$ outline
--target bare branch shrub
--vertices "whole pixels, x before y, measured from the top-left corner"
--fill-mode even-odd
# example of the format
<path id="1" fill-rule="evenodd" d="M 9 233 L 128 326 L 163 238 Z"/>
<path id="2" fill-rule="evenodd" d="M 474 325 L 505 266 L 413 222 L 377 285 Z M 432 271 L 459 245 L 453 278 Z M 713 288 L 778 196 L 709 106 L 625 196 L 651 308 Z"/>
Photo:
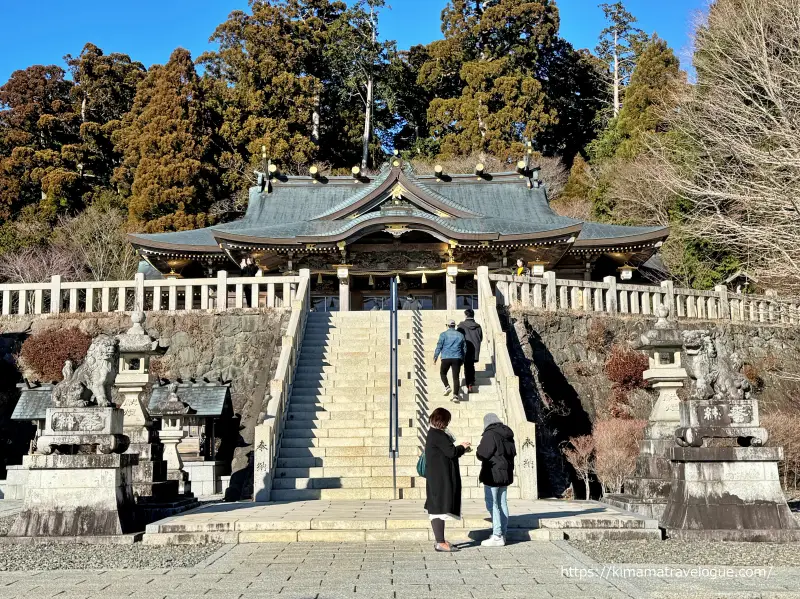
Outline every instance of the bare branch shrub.
<path id="1" fill-rule="evenodd" d="M 579 478 L 585 482 L 586 498 L 590 499 L 590 485 L 589 483 L 592 470 L 592 460 L 594 449 L 594 438 L 590 435 L 584 435 L 582 436 L 569 438 L 568 445 L 563 448 L 564 456 L 575 471 Z"/>
<path id="2" fill-rule="evenodd" d="M 581 220 L 591 220 L 592 210 L 592 204 L 590 200 L 585 198 L 560 198 L 552 202 L 551 206 L 558 215 Z"/>
<path id="3" fill-rule="evenodd" d="M 613 332 L 608 329 L 602 320 L 594 319 L 588 329 L 586 337 L 586 347 L 589 349 L 599 353 L 604 353 L 608 347 L 612 342 L 614 337 Z"/>
<path id="4" fill-rule="evenodd" d="M 621 345 L 613 345 L 604 367 L 606 376 L 612 383 L 612 399 L 609 405 L 610 415 L 615 418 L 631 418 L 631 413 L 628 395 L 634 390 L 646 388 L 647 383 L 643 378 L 643 373 L 649 366 L 648 358 L 644 354 Z"/>
<path id="5" fill-rule="evenodd" d="M 42 331 L 26 339 L 23 343 L 20 355 L 20 361 L 27 378 L 44 382 L 62 381 L 62 369 L 66 360 L 72 360 L 74 366 L 79 365 L 85 357 L 92 340 L 90 336 L 76 328 L 55 328 Z"/>
<path id="6" fill-rule="evenodd" d="M 637 457 L 639 453 L 639 443 L 643 437 L 643 433 L 647 422 L 643 420 L 612 418 L 595 421 L 593 433 L 595 454 L 594 470 L 603 485 L 606 492 L 618 493 L 622 492 L 624 481 L 634 473 Z"/>
<path id="7" fill-rule="evenodd" d="M 670 136 L 655 136 L 649 141 L 659 160 L 651 175 L 662 189 L 683 199 L 689 210 L 687 217 L 691 234 L 735 253 L 747 269 L 767 285 L 785 293 L 800 291 L 800 134 L 800 14 L 799 0 L 717 0 L 710 7 L 707 23 L 697 29 L 694 60 L 698 82 L 687 89 L 680 106 L 669 118 Z"/>
<path id="8" fill-rule="evenodd" d="M 795 412 L 778 411 L 761 417 L 761 424 L 769 433 L 768 445 L 778 447 L 783 447 L 784 453 L 784 460 L 778 464 L 781 474 L 782 486 L 786 492 L 791 488 L 796 490 L 800 471 L 800 416 Z"/>
<path id="9" fill-rule="evenodd" d="M 57 245 L 62 246 L 73 255 L 86 275 L 97 281 L 120 280 L 130 280 L 137 271 L 139 259 L 126 237 L 124 227 L 127 219 L 125 214 L 117 208 L 91 205 L 80 214 L 74 217 L 61 219 L 55 236 Z"/>
<path id="10" fill-rule="evenodd" d="M 47 246 L 35 246 L 22 249 L 16 252 L 5 254 L 0 262 L 0 280 L 11 283 L 32 283 L 47 282 L 55 275 L 60 275 L 64 281 L 73 281 L 81 279 L 82 269 L 74 254 L 68 249 L 60 245 L 49 245 Z"/>

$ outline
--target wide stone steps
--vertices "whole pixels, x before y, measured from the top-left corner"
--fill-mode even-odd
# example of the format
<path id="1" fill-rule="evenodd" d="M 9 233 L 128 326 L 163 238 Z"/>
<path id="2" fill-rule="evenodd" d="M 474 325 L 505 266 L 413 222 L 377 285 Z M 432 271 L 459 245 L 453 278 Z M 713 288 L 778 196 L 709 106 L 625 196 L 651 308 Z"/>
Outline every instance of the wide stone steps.
<path id="1" fill-rule="evenodd" d="M 416 464 L 424 443 L 429 412 L 437 406 L 446 407 L 454 415 L 449 431 L 458 439 L 478 443 L 483 429 L 483 417 L 488 411 L 501 412 L 501 404 L 493 379 L 492 367 L 484 360 L 476 365 L 476 393 L 462 396 L 461 403 L 452 403 L 452 397 L 444 396 L 437 366 L 432 365 L 433 352 L 448 317 L 461 318 L 442 312 L 398 314 L 400 330 L 398 360 L 400 437 L 396 471 L 389 455 L 389 313 L 359 313 L 311 314 L 307 323 L 273 481 L 272 500 L 277 501 L 333 500 L 388 500 L 394 498 L 393 475 L 397 475 L 398 497 L 424 499 L 425 479 L 417 476 Z M 483 499 L 483 490 L 477 480 L 481 465 L 472 452 L 460 459 L 464 498 Z M 519 491 L 515 487 L 509 491 L 512 497 Z"/>

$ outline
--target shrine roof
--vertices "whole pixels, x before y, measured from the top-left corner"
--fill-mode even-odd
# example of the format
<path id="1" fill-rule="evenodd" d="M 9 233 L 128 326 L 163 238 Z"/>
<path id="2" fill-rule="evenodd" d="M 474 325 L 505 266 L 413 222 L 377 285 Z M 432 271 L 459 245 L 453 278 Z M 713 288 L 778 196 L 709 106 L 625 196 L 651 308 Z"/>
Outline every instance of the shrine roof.
<path id="1" fill-rule="evenodd" d="M 51 407 L 53 385 L 49 384 L 43 384 L 39 386 L 31 387 L 24 383 L 17 385 L 21 392 L 21 394 L 10 419 L 20 421 L 45 420 L 47 407 Z"/>
<path id="2" fill-rule="evenodd" d="M 179 399 L 190 406 L 193 411 L 191 417 L 219 417 L 232 412 L 229 385 L 219 383 L 203 384 L 182 383 L 178 385 L 176 393 Z M 160 402 L 166 400 L 170 393 L 170 385 L 153 386 L 148 405 L 148 412 Z"/>
<path id="3" fill-rule="evenodd" d="M 363 229 L 373 230 L 381 225 L 408 225 L 461 241 L 503 241 L 511 239 L 554 237 L 568 234 L 577 238 L 576 244 L 592 246 L 663 240 L 669 231 L 662 227 L 629 227 L 588 222 L 558 215 L 550 207 L 545 186 L 527 176 L 514 172 L 483 175 L 417 175 L 410 168 L 396 166 L 385 168 L 370 178 L 334 177 L 324 178 L 275 176 L 264 188 L 251 187 L 247 212 L 239 220 L 202 229 L 173 233 L 130 235 L 133 245 L 152 251 L 195 253 L 221 253 L 220 245 L 227 243 L 284 245 L 333 242 L 356 236 Z M 402 207 L 393 205 L 393 200 L 400 202 Z"/>

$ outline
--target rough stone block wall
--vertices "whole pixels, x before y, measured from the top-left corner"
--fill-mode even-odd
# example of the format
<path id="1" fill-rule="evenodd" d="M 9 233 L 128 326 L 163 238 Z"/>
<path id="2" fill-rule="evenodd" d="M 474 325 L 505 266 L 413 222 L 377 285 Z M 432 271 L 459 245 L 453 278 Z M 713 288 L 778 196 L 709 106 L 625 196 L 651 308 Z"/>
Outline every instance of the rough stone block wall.
<path id="1" fill-rule="evenodd" d="M 160 314 L 148 313 L 145 327 L 166 351 L 151 364 L 152 375 L 172 379 L 209 378 L 230 381 L 234 411 L 241 416 L 240 437 L 232 459 L 232 478 L 233 498 L 246 497 L 252 492 L 252 473 L 247 477 L 247 471 L 252 469 L 251 457 L 254 427 L 268 400 L 269 382 L 273 377 L 279 356 L 281 339 L 288 322 L 289 312 L 282 310 L 263 310 L 259 311 L 233 311 L 224 313 Z M 48 317 L 14 317 L 0 319 L 0 364 L 13 364 L 21 342 L 28 336 L 53 327 L 79 329 L 92 336 L 122 333 L 130 327 L 129 315 L 115 314 L 75 315 L 67 314 Z M 5 391 L 5 406 L 0 402 L 0 427 L 9 417 L 16 401 L 13 386 L 24 373 L 15 372 L 14 381 L 7 380 L 0 382 Z M 0 437 L 0 446 L 6 441 Z"/>
<path id="2" fill-rule="evenodd" d="M 570 437 L 589 433 L 598 414 L 604 415 L 612 394 L 612 385 L 605 373 L 605 364 L 613 345 L 632 346 L 646 330 L 652 328 L 656 318 L 649 317 L 590 315 L 511 310 L 503 316 L 508 330 L 509 349 L 516 373 L 520 377 L 522 393 L 528 415 L 538 426 L 540 495 L 560 495 L 572 483 L 558 447 Z M 744 371 L 758 392 L 762 414 L 781 409 L 800 410 L 800 382 L 790 376 L 800 374 L 800 327 L 746 323 L 741 324 L 694 320 L 678 322 L 679 329 L 709 329 L 719 331 L 730 339 L 735 350 L 745 363 Z M 631 393 L 630 400 L 637 417 L 646 418 L 655 396 L 654 392 L 639 390 Z"/>

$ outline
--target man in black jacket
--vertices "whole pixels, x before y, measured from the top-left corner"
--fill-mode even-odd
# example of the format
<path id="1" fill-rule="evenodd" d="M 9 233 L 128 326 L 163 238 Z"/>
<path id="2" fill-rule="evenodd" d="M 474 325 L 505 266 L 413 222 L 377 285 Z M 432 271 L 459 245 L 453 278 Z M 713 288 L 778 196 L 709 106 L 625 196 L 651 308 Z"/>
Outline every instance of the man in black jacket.
<path id="1" fill-rule="evenodd" d="M 484 431 L 475 455 L 482 462 L 479 480 L 485 487 L 485 496 L 486 506 L 492 518 L 493 528 L 493 535 L 481 543 L 483 547 L 500 547 L 505 545 L 509 514 L 507 499 L 507 487 L 513 483 L 514 461 L 516 450 L 513 431 L 501 421 L 495 413 L 489 413 L 484 418 Z"/>
<path id="2" fill-rule="evenodd" d="M 468 393 L 474 393 L 475 377 L 475 363 L 480 359 L 480 351 L 483 338 L 482 328 L 474 319 L 474 311 L 468 308 L 465 312 L 466 319 L 462 323 L 458 325 L 458 331 L 464 335 L 466 342 L 466 354 L 464 360 L 464 364 L 465 380 Z"/>

